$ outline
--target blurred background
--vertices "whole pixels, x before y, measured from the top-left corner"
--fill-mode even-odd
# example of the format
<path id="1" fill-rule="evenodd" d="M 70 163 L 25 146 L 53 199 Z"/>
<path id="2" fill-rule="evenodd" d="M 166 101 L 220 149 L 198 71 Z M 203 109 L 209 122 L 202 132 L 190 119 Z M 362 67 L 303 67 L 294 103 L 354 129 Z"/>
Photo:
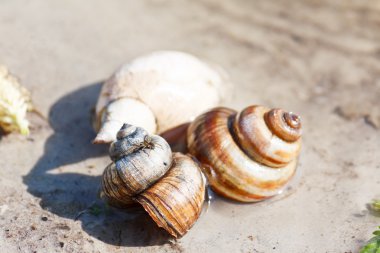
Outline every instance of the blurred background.
<path id="1" fill-rule="evenodd" d="M 368 210 L 367 205 L 372 199 L 380 197 L 380 133 L 380 2 L 375 0 L 341 1 L 314 0 L 300 1 L 281 0 L 277 1 L 253 0 L 220 1 L 214 0 L 179 1 L 171 0 L 114 1 L 86 0 L 45 1 L 1 0 L 0 5 L 0 63 L 6 65 L 31 92 L 34 104 L 47 120 L 29 114 L 32 125 L 31 135 L 27 138 L 17 135 L 4 136 L 0 143 L 0 248 L 7 252 L 215 252 L 356 252 L 380 222 L 379 217 Z M 167 49 L 188 52 L 221 66 L 228 72 L 234 91 L 224 104 L 237 109 L 253 104 L 260 104 L 294 111 L 301 115 L 304 127 L 304 144 L 296 179 L 281 196 L 269 201 L 251 205 L 242 205 L 216 198 L 192 230 L 182 240 L 174 241 L 168 239 L 142 214 L 127 215 L 113 210 L 105 210 L 97 196 L 101 173 L 109 161 L 106 147 L 91 145 L 94 134 L 91 125 L 91 112 L 96 102 L 102 82 L 111 75 L 116 68 L 135 57 L 152 51 Z"/>

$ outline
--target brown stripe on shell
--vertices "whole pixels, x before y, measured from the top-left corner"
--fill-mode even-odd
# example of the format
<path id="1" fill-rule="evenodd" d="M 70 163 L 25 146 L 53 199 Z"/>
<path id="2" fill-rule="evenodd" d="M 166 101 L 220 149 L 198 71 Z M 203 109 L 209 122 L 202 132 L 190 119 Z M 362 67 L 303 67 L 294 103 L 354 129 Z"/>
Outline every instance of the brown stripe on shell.
<path id="1" fill-rule="evenodd" d="M 103 172 L 102 181 L 102 194 L 110 205 L 120 208 L 127 208 L 135 204 L 128 192 L 123 186 L 124 185 L 121 181 L 118 175 L 115 167 L 113 163 L 109 164 Z"/>
<path id="2" fill-rule="evenodd" d="M 155 135 L 151 137 L 151 143 L 152 147 L 148 148 L 143 148 L 122 158 L 115 162 L 117 170 L 120 180 L 124 183 L 124 187 L 129 191 L 131 196 L 140 193 L 154 183 L 166 173 L 170 167 L 172 160 L 170 147 L 162 137 Z"/>
<path id="3" fill-rule="evenodd" d="M 277 183 L 265 181 L 264 182 L 252 177 L 247 177 L 244 166 L 240 163 L 250 159 L 238 146 L 233 139 L 229 128 L 228 127 L 228 120 L 234 115 L 234 111 L 230 110 L 226 110 L 226 108 L 219 108 L 205 114 L 203 118 L 199 120 L 199 124 L 195 125 L 196 129 L 190 129 L 190 132 L 194 132 L 192 143 L 196 145 L 190 145 L 190 153 L 197 157 L 198 160 L 213 167 L 217 162 L 220 167 L 219 170 L 222 170 L 225 174 L 225 176 L 230 175 L 234 175 L 234 177 L 244 181 L 248 184 L 254 185 L 260 188 L 265 188 L 269 190 L 275 189 L 278 185 Z M 235 157 L 231 156 L 233 148 L 239 155 L 239 157 Z M 266 167 L 270 169 L 274 168 Z"/>
<path id="4" fill-rule="evenodd" d="M 257 106 L 253 106 L 247 108 L 238 114 L 237 113 L 236 117 L 233 122 L 233 126 L 232 130 L 236 141 L 243 151 L 251 158 L 261 163 L 275 167 L 283 167 L 287 163 L 280 160 L 274 158 L 267 154 L 265 151 L 271 143 L 263 136 L 260 128 L 256 127 L 252 127 L 254 124 L 247 124 L 246 120 L 247 121 L 257 121 L 259 116 L 261 115 L 256 112 L 262 108 Z"/>
<path id="5" fill-rule="evenodd" d="M 104 171 L 102 179 L 102 184 L 103 194 L 110 205 L 117 207 L 126 207 L 133 203 L 132 198 L 149 187 L 162 177 L 170 168 L 172 161 L 172 153 L 168 144 L 162 137 L 156 135 L 150 136 L 144 129 L 126 124 L 125 123 L 118 133 L 118 138 L 116 142 L 112 143 L 110 150 L 110 155 L 113 159 L 114 163 L 110 164 Z"/>
<path id="6" fill-rule="evenodd" d="M 265 113 L 264 117 L 267 124 L 269 128 L 275 135 L 284 140 L 288 142 L 292 142 L 296 141 L 300 138 L 301 134 L 301 124 L 299 116 L 295 114 L 290 112 L 286 112 L 281 109 L 273 109 Z"/>
<path id="7" fill-rule="evenodd" d="M 179 153 L 173 153 L 173 164 L 169 171 L 157 182 L 152 186 L 140 194 L 135 197 L 135 201 L 139 202 L 160 227 L 162 227 L 175 237 L 181 237 L 191 228 L 200 215 L 205 194 L 205 183 L 199 165 L 193 161 L 190 157 Z"/>
<path id="8" fill-rule="evenodd" d="M 245 167 L 241 164 L 239 164 L 239 161 L 232 156 L 232 152 L 227 152 L 233 148 L 237 148 L 236 144 L 233 143 L 227 147 L 220 149 L 220 153 L 223 155 L 219 155 L 216 159 L 219 164 L 220 160 L 220 166 L 226 167 L 222 170 L 227 172 L 230 167 L 231 169 L 230 173 L 234 173 L 234 177 L 243 180 L 245 184 L 254 185 L 261 189 L 272 190 L 276 190 L 282 186 L 288 181 L 287 178 L 282 179 L 274 181 L 262 181 L 256 178 L 252 177 L 247 177 Z M 221 140 L 221 136 L 227 136 L 229 135 L 220 134 L 220 136 L 215 136 L 215 138 L 210 139 L 213 147 L 222 147 Z M 239 188 L 244 188 L 244 184 L 239 185 L 238 182 L 231 180 L 234 178 L 226 178 L 226 181 L 230 181 L 230 184 L 235 184 L 237 190 Z M 242 150 L 239 150 L 241 154 L 243 159 L 249 159 L 249 157 L 244 157 L 244 154 L 242 154 Z M 218 170 L 214 170 L 215 174 L 218 175 Z M 210 128 L 204 131 L 212 131 Z M 272 169 L 274 168 L 268 167 L 266 169 Z M 258 165 L 261 166 L 266 166 L 264 165 Z M 227 142 L 227 140 L 224 141 Z"/>
<path id="9" fill-rule="evenodd" d="M 210 167 L 209 171 L 205 171 L 212 187 L 215 191 L 233 199 L 246 202 L 254 202 L 275 195 L 284 184 L 286 184 L 293 175 L 296 167 L 296 160 L 292 161 L 279 169 L 275 169 L 256 162 L 244 153 L 232 137 L 228 122 L 229 118 L 234 118 L 236 112 L 227 108 L 216 108 L 198 117 L 190 126 L 188 132 L 188 144 L 189 152 L 204 164 Z M 268 179 L 260 178 L 263 171 L 267 171 Z"/>
<path id="10" fill-rule="evenodd" d="M 276 168 L 284 167 L 291 161 L 298 156 L 300 148 L 300 141 L 290 142 L 285 141 L 273 134 L 270 128 L 268 127 L 264 118 L 270 110 L 267 108 L 260 106 L 249 106 L 237 115 L 234 124 L 233 130 L 236 135 L 235 139 L 243 151 L 250 157 L 256 161 L 271 167 Z M 281 148 L 285 146 L 288 150 Z"/>
<path id="11" fill-rule="evenodd" d="M 209 165 L 204 165 L 204 171 L 206 175 L 209 180 L 212 190 L 224 197 L 244 202 L 253 202 L 262 200 L 267 198 L 267 196 L 263 196 L 251 193 L 241 188 L 237 187 L 235 183 L 231 182 L 226 178 L 220 175 L 217 170 L 213 170 Z"/>

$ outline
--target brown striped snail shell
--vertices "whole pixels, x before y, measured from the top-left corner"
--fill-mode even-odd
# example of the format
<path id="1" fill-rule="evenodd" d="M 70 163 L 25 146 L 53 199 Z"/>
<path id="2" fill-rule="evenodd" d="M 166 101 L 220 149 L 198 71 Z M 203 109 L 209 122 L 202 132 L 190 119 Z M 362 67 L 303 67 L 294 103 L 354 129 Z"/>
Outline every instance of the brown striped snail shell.
<path id="1" fill-rule="evenodd" d="M 187 133 L 188 151 L 197 158 L 205 166 L 205 173 L 213 190 L 225 197 L 244 202 L 256 202 L 276 195 L 291 178 L 295 172 L 301 145 L 301 124 L 300 119 L 296 114 L 278 109 L 269 109 L 262 106 L 249 106 L 239 113 L 231 109 L 225 108 L 215 108 L 199 116 L 190 125 Z"/>
<path id="2" fill-rule="evenodd" d="M 175 237 L 181 237 L 188 231 L 199 217 L 205 197 L 205 182 L 199 164 L 188 156 L 178 153 L 172 153 L 168 143 L 161 137 L 157 135 L 150 135 L 142 128 L 124 124 L 117 136 L 117 140 L 110 145 L 110 156 L 113 161 L 104 171 L 102 179 L 102 194 L 110 205 L 121 208 L 125 208 L 137 203 L 141 204 L 158 226 L 163 228 Z"/>

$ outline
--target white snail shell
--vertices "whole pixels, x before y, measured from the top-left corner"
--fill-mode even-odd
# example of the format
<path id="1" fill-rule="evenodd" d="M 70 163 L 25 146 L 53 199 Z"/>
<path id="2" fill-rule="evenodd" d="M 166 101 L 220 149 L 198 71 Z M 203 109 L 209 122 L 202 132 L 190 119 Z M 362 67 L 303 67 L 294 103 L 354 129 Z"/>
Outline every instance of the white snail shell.
<path id="1" fill-rule="evenodd" d="M 205 193 L 205 181 L 201 172 L 200 165 L 188 156 L 178 153 L 172 153 L 168 144 L 162 137 L 155 135 L 150 135 L 142 128 L 124 124 L 117 136 L 117 141 L 112 143 L 110 149 L 110 156 L 113 161 L 104 171 L 102 179 L 102 189 L 103 195 L 110 205 L 121 208 L 125 208 L 137 203 L 141 204 L 156 223 L 170 233 L 173 237 L 181 237 L 190 229 L 198 218 L 204 201 Z"/>
<path id="2" fill-rule="evenodd" d="M 189 152 L 197 158 L 205 167 L 205 173 L 213 190 L 225 197 L 244 202 L 253 202 L 262 200 L 276 195 L 279 191 L 291 178 L 295 172 L 301 145 L 301 125 L 300 118 L 293 113 L 286 112 L 280 109 L 269 109 L 262 106 L 249 106 L 239 113 L 231 109 L 225 108 L 215 108 L 199 116 L 189 126 L 187 139 Z"/>
<path id="3" fill-rule="evenodd" d="M 27 135 L 29 134 L 29 123 L 26 117 L 27 111 L 30 111 L 32 109 L 31 98 L 29 91 L 19 83 L 18 79 L 14 76 L 8 71 L 7 67 L 0 65 L 0 129 L 5 133 L 9 133 L 15 131 L 20 131 L 22 134 Z"/>
<path id="4" fill-rule="evenodd" d="M 125 122 L 130 124 L 142 127 L 150 133 L 160 133 L 190 120 L 206 110 L 218 105 L 223 93 L 227 89 L 226 80 L 224 72 L 217 71 L 204 62 L 193 56 L 185 53 L 173 51 L 158 51 L 138 58 L 123 66 L 110 77 L 103 85 L 96 107 L 95 130 L 99 131 L 93 143 L 108 143 L 115 140 L 116 133 Z"/>

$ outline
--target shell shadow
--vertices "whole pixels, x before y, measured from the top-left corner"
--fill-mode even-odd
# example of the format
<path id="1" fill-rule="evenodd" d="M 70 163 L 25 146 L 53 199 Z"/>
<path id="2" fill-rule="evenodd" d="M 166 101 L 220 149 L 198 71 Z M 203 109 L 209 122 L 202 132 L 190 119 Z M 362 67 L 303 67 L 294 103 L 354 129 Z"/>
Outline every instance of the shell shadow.
<path id="1" fill-rule="evenodd" d="M 164 231 L 157 227 L 147 214 L 143 211 L 131 212 L 122 212 L 108 208 L 107 212 L 95 213 L 90 210 L 95 204 L 102 207 L 106 206 L 98 197 L 100 182 L 100 176 L 87 175 L 81 172 L 89 168 L 82 168 L 76 164 L 90 158 L 107 156 L 108 146 L 95 145 L 91 143 L 95 135 L 91 122 L 92 111 L 100 92 L 101 82 L 97 82 L 74 91 L 60 98 L 52 107 L 49 112 L 49 122 L 54 132 L 47 140 L 44 147 L 44 154 L 39 159 L 28 174 L 22 178 L 27 187 L 28 192 L 41 199 L 40 206 L 52 213 L 62 217 L 81 221 L 83 230 L 92 236 L 106 243 L 121 246 L 142 246 L 155 245 L 167 243 L 169 238 Z M 65 172 L 59 169 L 70 164 L 70 170 L 79 172 Z"/>

